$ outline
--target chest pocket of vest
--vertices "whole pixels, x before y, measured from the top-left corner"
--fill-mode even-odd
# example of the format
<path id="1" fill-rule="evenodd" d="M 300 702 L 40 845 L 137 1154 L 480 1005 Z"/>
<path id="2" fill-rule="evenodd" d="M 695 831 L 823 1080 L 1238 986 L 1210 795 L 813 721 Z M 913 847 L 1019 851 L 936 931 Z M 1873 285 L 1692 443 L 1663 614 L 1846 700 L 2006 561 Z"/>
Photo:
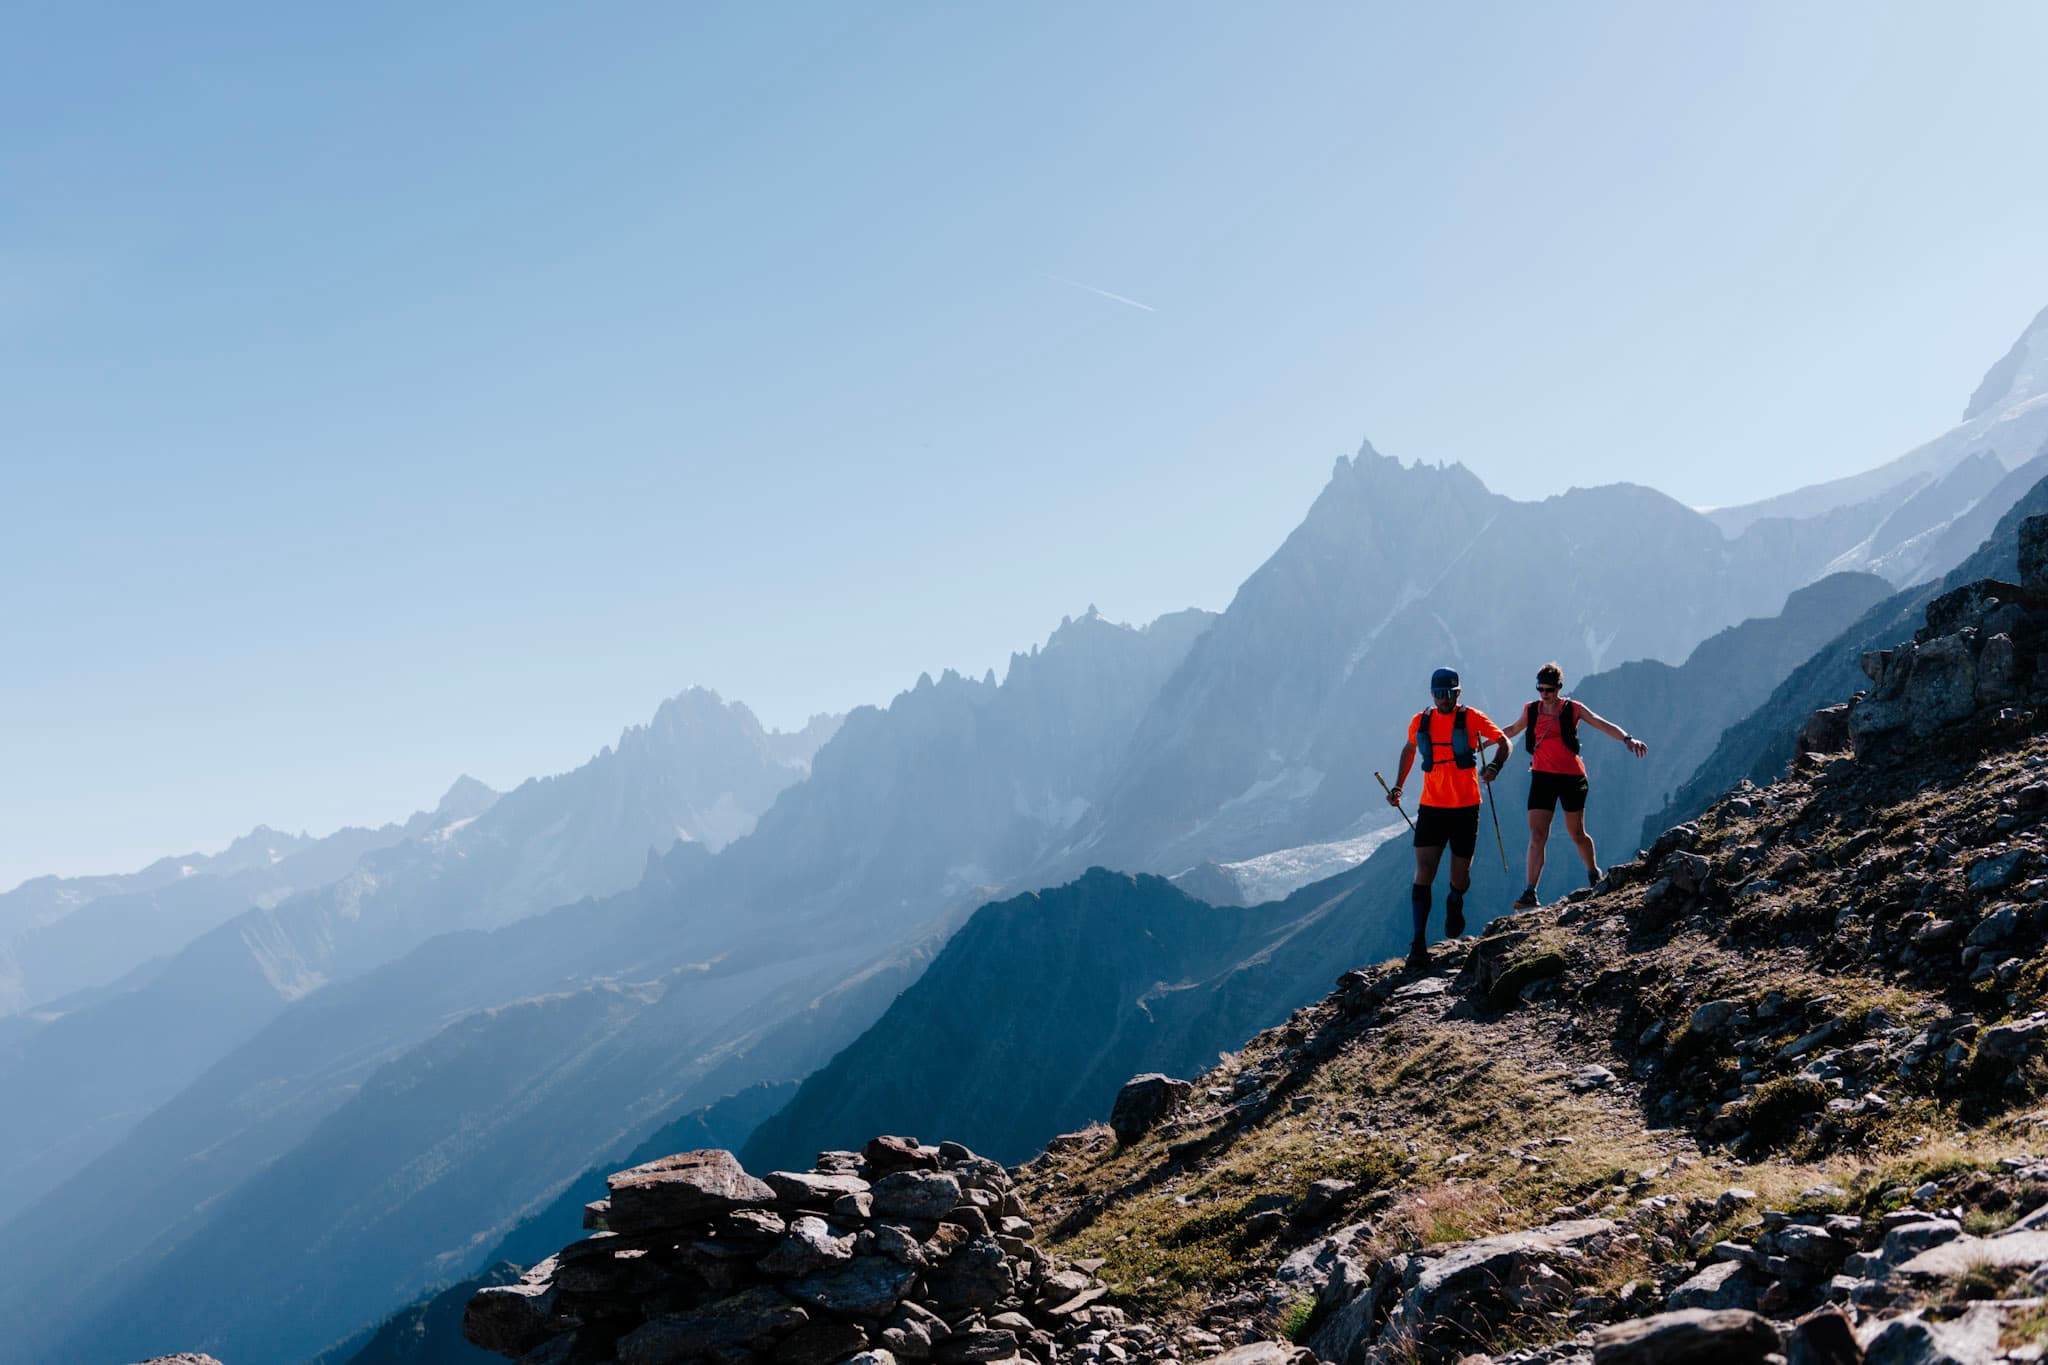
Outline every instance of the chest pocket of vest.
<path id="1" fill-rule="evenodd" d="M 1467 709 L 1461 706 L 1455 709 L 1450 744 L 1454 766 L 1469 769 L 1477 766 L 1470 740 L 1467 722 Z M 1437 763 L 1436 750 L 1438 743 L 1433 736 L 1432 724 L 1434 712 L 1426 711 L 1418 714 L 1416 728 L 1420 765 L 1426 775 Z"/>
<path id="2" fill-rule="evenodd" d="M 1575 702 L 1565 698 L 1561 703 L 1560 710 L 1557 717 L 1559 738 L 1569 752 L 1576 755 L 1581 751 L 1576 718 L 1577 707 Z M 1524 723 L 1527 752 L 1533 757 L 1537 748 L 1536 723 L 1539 711 L 1540 702 L 1531 702 L 1526 705 Z"/>

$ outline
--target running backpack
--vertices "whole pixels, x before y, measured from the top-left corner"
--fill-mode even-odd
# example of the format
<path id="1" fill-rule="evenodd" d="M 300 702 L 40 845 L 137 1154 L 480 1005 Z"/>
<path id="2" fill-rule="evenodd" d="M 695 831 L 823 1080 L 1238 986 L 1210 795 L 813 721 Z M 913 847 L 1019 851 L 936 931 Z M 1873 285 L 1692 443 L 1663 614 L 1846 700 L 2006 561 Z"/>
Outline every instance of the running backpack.
<path id="1" fill-rule="evenodd" d="M 1576 702 L 1568 699 L 1563 699 L 1558 717 L 1560 739 L 1570 753 L 1577 755 L 1580 751 L 1576 715 L 1578 708 Z M 1533 757 L 1536 751 L 1536 731 L 1535 726 L 1540 702 L 1533 701 L 1526 704 L 1524 720 L 1526 750 Z"/>
<path id="2" fill-rule="evenodd" d="M 1476 766 L 1476 759 L 1470 741 L 1467 724 L 1467 708 L 1459 705 L 1454 712 L 1451 746 L 1455 767 L 1469 769 Z M 1431 732 L 1432 710 L 1418 713 L 1416 720 L 1417 744 L 1421 769 L 1426 775 L 1435 765 L 1435 744 Z"/>

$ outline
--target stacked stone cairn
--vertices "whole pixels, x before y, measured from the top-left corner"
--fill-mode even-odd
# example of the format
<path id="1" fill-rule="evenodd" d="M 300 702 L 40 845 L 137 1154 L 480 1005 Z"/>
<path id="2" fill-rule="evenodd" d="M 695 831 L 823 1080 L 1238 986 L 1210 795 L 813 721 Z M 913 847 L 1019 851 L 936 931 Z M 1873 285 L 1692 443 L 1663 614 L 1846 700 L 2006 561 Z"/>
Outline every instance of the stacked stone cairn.
<path id="1" fill-rule="evenodd" d="M 878 1136 L 861 1152 L 826 1152 L 811 1171 L 749 1175 L 726 1150 L 673 1155 L 608 1177 L 609 1197 L 586 1206 L 588 1235 L 531 1269 L 518 1284 L 481 1289 L 468 1303 L 463 1330 L 471 1343 L 534 1365 L 695 1365 L 877 1365 L 1086 1359 L 1125 1322 L 1121 1311 L 1100 1302 L 1108 1291 L 1085 1270 L 1058 1263 L 1032 1242 L 1033 1228 L 1004 1168 L 958 1144 L 921 1145 L 914 1139 Z"/>

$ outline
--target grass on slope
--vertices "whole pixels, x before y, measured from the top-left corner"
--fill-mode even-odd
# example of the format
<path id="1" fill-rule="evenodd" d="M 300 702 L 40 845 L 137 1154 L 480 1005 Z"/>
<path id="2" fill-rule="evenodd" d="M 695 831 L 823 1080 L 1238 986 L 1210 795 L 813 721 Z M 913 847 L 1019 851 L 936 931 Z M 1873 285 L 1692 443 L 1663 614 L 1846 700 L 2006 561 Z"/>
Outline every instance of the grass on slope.
<path id="1" fill-rule="evenodd" d="M 1759 795 L 1756 812 L 1704 821 L 1702 847 L 1722 858 L 1742 850 L 1773 888 L 1736 909 L 1647 932 L 1634 921 L 1642 883 L 1580 903 L 1514 916 L 1467 954 L 1493 953 L 1504 968 L 1559 957 L 1523 989 L 1488 998 L 1470 964 L 1435 1009 L 1392 1001 L 1351 1022 L 1334 997 L 1265 1032 L 1200 1079 L 1190 1107 L 1126 1150 L 1101 1126 L 1060 1139 L 1024 1170 L 1024 1189 L 1055 1252 L 1097 1258 L 1122 1304 L 1153 1319 L 1186 1325 L 1234 1295 L 1262 1294 L 1266 1329 L 1297 1337 L 1309 1325 L 1301 1300 L 1273 1300 L 1270 1275 L 1281 1260 L 1347 1223 L 1365 1224 L 1363 1249 L 1375 1257 L 1577 1217 L 1614 1217 L 1633 1231 L 1607 1263 L 1580 1268 L 1580 1293 L 1613 1295 L 1657 1263 L 1691 1265 L 1706 1246 L 1753 1226 L 1761 1207 L 1874 1216 L 1905 1206 L 1923 1181 L 1997 1183 L 2001 1159 L 2039 1139 L 2041 1113 L 2004 1113 L 1967 1124 L 1953 1099 L 1896 1085 L 1887 1111 L 1837 1124 L 1825 1143 L 1801 1137 L 1801 1124 L 1829 1094 L 1770 1056 L 1823 1015 L 1836 1020 L 1835 1048 L 1881 1023 L 1915 1028 L 1965 1002 L 1852 957 L 1835 926 L 1852 870 L 1922 857 L 1932 838 L 1926 820 L 1986 831 L 2002 799 L 2048 764 L 2048 742 L 2039 741 L 1863 809 L 1833 810 L 1796 785 Z M 1718 998 L 1777 1021 L 1754 1040 L 1763 1078 L 1746 1080 L 1727 1046 L 1688 1034 L 1693 1010 Z M 1355 1182 L 1343 1205 L 1305 1228 L 1286 1220 L 1313 1181 L 1333 1177 Z M 1990 1198 L 1971 1216 L 1971 1231 L 1989 1231 L 2005 1217 Z M 1593 1062 L 1613 1070 L 1613 1082 L 1586 1090 L 1579 1071 Z M 1718 1117 L 1752 1137 L 1739 1151 L 1716 1134 Z M 1691 1067 L 1675 1106 L 1643 1076 L 1671 1085 Z M 2015 1007 L 1986 997 L 1966 1001 L 1993 1018 Z M 1946 875 L 1958 878 L 1966 855 L 1949 848 Z M 1735 1186 L 1756 1192 L 1755 1201 L 1719 1198 Z M 1558 1326 L 1527 1323 L 1531 1340 Z"/>

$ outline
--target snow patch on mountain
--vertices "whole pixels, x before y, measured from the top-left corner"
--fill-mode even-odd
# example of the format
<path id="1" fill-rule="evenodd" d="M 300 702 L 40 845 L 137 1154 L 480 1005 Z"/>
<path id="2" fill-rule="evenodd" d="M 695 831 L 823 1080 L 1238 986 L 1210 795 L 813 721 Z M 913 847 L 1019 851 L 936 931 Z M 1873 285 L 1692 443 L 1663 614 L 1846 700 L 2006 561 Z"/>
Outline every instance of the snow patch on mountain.
<path id="1" fill-rule="evenodd" d="M 1605 670 L 1607 652 L 1612 646 L 1618 634 L 1618 630 L 1611 630 L 1603 637 L 1599 635 L 1591 624 L 1584 624 L 1582 628 L 1582 640 L 1592 661 L 1588 673 L 1596 673 Z"/>
<path id="2" fill-rule="evenodd" d="M 1077 795 L 1060 798 L 1048 795 L 1038 802 L 1030 801 L 1021 789 L 1015 793 L 1013 808 L 1016 813 L 1049 830 L 1065 830 L 1077 824 L 1092 806 L 1087 798 Z"/>
<path id="3" fill-rule="evenodd" d="M 1245 904 L 1254 905 L 1282 899 L 1298 889 L 1360 865 L 1382 845 L 1403 832 L 1406 827 L 1398 822 L 1356 837 L 1277 850 L 1251 858 L 1219 865 L 1232 877 L 1241 890 Z"/>

